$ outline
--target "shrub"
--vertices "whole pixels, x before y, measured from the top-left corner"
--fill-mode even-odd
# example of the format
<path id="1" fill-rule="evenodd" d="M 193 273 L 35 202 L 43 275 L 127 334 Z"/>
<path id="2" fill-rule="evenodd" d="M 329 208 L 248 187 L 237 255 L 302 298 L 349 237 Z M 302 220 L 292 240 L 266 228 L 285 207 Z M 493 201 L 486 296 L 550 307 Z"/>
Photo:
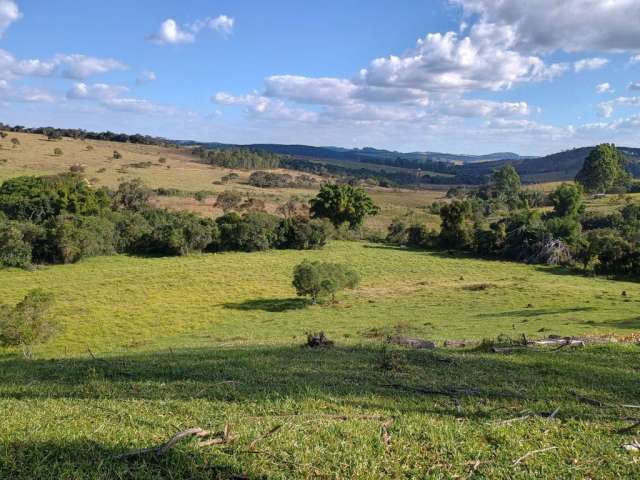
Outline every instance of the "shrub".
<path id="1" fill-rule="evenodd" d="M 84 258 L 102 255 L 110 255 L 115 252 L 116 238 L 115 226 L 108 218 L 95 216 L 60 215 L 48 223 L 45 241 L 41 247 L 33 252 L 35 257 L 48 263 L 61 263 L 65 264 L 77 262 Z"/>
<path id="2" fill-rule="evenodd" d="M 13 307 L 6 305 L 0 305 L 0 344 L 6 346 L 21 346 L 26 349 L 35 344 L 42 343 L 51 338 L 59 328 L 58 322 L 53 319 L 49 314 L 50 309 L 53 304 L 53 295 L 41 290 L 31 290 L 18 304 Z"/>
<path id="3" fill-rule="evenodd" d="M 325 245 L 328 235 L 328 227 L 326 222 L 318 219 L 311 220 L 298 218 L 299 219 L 285 219 L 280 222 L 280 235 L 279 233 L 280 242 L 279 247 L 303 250 L 321 248 Z"/>
<path id="4" fill-rule="evenodd" d="M 355 288 L 359 282 L 359 276 L 357 272 L 350 267 L 345 265 L 332 263 L 310 262 L 306 260 L 294 268 L 292 283 L 296 290 L 298 296 L 310 296 L 314 304 L 322 297 L 329 296 L 335 301 L 335 295 L 338 291 L 349 288 Z"/>
<path id="5" fill-rule="evenodd" d="M 159 163 L 162 164 L 166 164 L 167 160 L 165 157 L 160 157 L 158 160 Z"/>
<path id="6" fill-rule="evenodd" d="M 0 266 L 22 268 L 26 268 L 31 265 L 32 260 L 33 244 L 36 238 L 43 235 L 43 230 L 35 225 L 30 223 L 22 222 L 4 222 L 0 221 Z"/>
<path id="7" fill-rule="evenodd" d="M 122 159 L 123 157 L 121 153 L 116 150 L 114 150 L 113 153 L 112 158 L 117 160 L 118 159 Z"/>
<path id="8" fill-rule="evenodd" d="M 267 250 L 276 246 L 280 243 L 279 234 L 280 218 L 261 212 L 249 212 L 241 217 L 235 213 L 226 214 L 216 220 L 220 232 L 219 249 L 225 251 L 225 250 L 250 252 Z"/>
<path id="9" fill-rule="evenodd" d="M 262 171 L 255 171 L 249 176 L 248 183 L 253 186 L 261 188 L 282 188 L 291 186 L 293 179 L 291 175 Z"/>
<path id="10" fill-rule="evenodd" d="M 549 197 L 554 207 L 554 215 L 560 217 L 568 216 L 575 217 L 584 212 L 583 195 L 583 190 L 581 184 L 575 184 L 563 183 L 552 192 Z"/>
<path id="11" fill-rule="evenodd" d="M 63 150 L 60 148 L 58 147 L 54 149 L 54 155 L 57 156 L 62 156 L 63 154 Z"/>
<path id="12" fill-rule="evenodd" d="M 135 253 L 178 256 L 204 250 L 215 240 L 214 235 L 217 231 L 210 220 L 204 219 L 193 214 L 184 212 L 172 212 L 167 210 L 153 209 L 142 213 L 149 225 L 148 233 L 144 233 L 136 245 Z"/>
<path id="13" fill-rule="evenodd" d="M 144 185 L 140 179 L 134 179 L 130 181 L 121 183 L 118 188 L 114 193 L 112 199 L 112 206 L 114 210 L 122 210 L 138 212 L 147 209 L 149 206 L 149 201 L 151 194 L 151 190 Z"/>
<path id="14" fill-rule="evenodd" d="M 238 208 L 242 201 L 242 195 L 237 192 L 233 191 L 224 191 L 219 194 L 217 198 L 214 206 L 222 209 L 225 214 L 230 211 Z"/>
<path id="15" fill-rule="evenodd" d="M 407 246 L 414 248 L 433 248 L 437 246 L 439 242 L 439 235 L 434 231 L 429 229 L 423 224 L 413 224 L 407 229 L 406 242 Z"/>
<path id="16" fill-rule="evenodd" d="M 205 191 L 198 191 L 194 193 L 194 199 L 199 202 L 204 202 L 210 195 L 211 197 L 211 192 Z"/>
<path id="17" fill-rule="evenodd" d="M 407 243 L 408 230 L 408 226 L 405 220 L 401 218 L 394 218 L 388 228 L 386 239 L 387 242 L 392 244 L 401 245 Z"/>
<path id="18" fill-rule="evenodd" d="M 20 145 L 20 143 L 19 139 L 14 137 L 14 138 L 11 139 L 11 141 L 13 148 L 18 148 L 16 147 Z"/>
<path id="19" fill-rule="evenodd" d="M 548 220 L 545 224 L 546 228 L 553 238 L 562 240 L 570 245 L 577 245 L 578 242 L 581 236 L 581 225 L 575 218 L 569 217 L 555 217 Z"/>
<path id="20" fill-rule="evenodd" d="M 81 215 L 99 215 L 109 208 L 110 200 L 106 191 L 102 189 L 92 189 L 86 181 L 76 174 L 67 173 L 55 176 L 43 177 L 26 176 L 13 178 L 5 181 L 0 187 L 0 211 L 5 213 L 12 220 L 26 220 L 40 223 L 64 213 L 69 213 Z"/>

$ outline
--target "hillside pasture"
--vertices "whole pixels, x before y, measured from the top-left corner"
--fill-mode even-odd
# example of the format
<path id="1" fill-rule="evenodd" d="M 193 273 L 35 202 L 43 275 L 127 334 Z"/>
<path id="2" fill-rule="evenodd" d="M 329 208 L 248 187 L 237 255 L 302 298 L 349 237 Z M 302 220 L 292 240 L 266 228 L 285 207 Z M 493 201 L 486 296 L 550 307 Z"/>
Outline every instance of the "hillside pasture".
<path id="1" fill-rule="evenodd" d="M 637 455 L 621 447 L 635 439 L 636 405 L 640 394 L 639 347 L 629 343 L 557 349 L 531 348 L 507 354 L 486 353 L 483 349 L 443 349 L 443 340 L 558 335 L 613 335 L 621 339 L 639 331 L 640 284 L 586 277 L 565 270 L 415 251 L 357 242 L 331 242 L 323 251 L 209 254 L 177 258 L 98 257 L 72 265 L 0 271 L 0 298 L 13 304 L 32 288 L 41 287 L 56 294 L 55 316 L 63 322 L 63 332 L 49 344 L 36 347 L 30 360 L 18 349 L 0 351 L 0 411 L 5 413 L 0 424 L 0 478 L 24 479 L 57 478 L 483 478 L 635 478 L 640 472 Z M 313 306 L 295 295 L 290 282 L 292 268 L 304 259 L 349 263 L 364 279 L 358 288 L 339 295 L 338 303 Z M 119 459 L 118 454 L 163 443 L 178 431 L 197 426 L 216 432 L 226 429 L 237 437 L 233 442 L 198 447 L 197 440 L 182 442 L 164 456 L 142 455 Z M 435 351 L 418 351 L 385 344 L 386 335 L 404 335 L 435 340 L 439 346 Z M 305 348 L 305 333 L 323 330 L 336 346 L 317 349 Z"/>

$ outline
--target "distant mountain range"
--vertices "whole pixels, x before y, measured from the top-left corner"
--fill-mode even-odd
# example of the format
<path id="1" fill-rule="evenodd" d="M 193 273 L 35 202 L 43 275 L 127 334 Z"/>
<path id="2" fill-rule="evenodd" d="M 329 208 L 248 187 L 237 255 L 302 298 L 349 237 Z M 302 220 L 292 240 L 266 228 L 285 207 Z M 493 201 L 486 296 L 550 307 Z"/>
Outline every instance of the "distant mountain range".
<path id="1" fill-rule="evenodd" d="M 437 183 L 441 184 L 482 183 L 495 169 L 507 164 L 512 164 L 525 181 L 532 182 L 569 180 L 574 178 L 586 158 L 594 147 L 583 147 L 556 153 L 542 157 L 524 156 L 511 152 L 500 152 L 482 155 L 455 154 L 436 152 L 411 152 L 407 153 L 367 147 L 363 148 L 318 147 L 303 145 L 259 144 L 239 145 L 219 143 L 177 142 L 183 145 L 200 145 L 206 148 L 247 148 L 290 156 L 286 167 L 318 172 L 317 164 L 321 164 L 328 173 L 340 175 L 350 175 L 362 178 L 371 177 L 388 179 L 396 183 L 406 184 L 415 183 Z M 640 148 L 618 147 L 628 160 L 628 168 L 634 176 L 640 176 Z"/>
<path id="2" fill-rule="evenodd" d="M 385 159 L 394 160 L 398 159 L 447 162 L 458 163 L 471 163 L 502 160 L 518 160 L 536 157 L 523 156 L 510 152 L 501 152 L 481 155 L 456 154 L 436 152 L 409 152 L 409 153 L 379 149 L 368 147 L 351 149 L 331 146 L 325 147 L 319 147 L 303 145 L 265 144 L 248 144 L 244 145 L 217 143 L 219 142 L 202 143 L 189 141 L 177 142 L 183 145 L 201 145 L 206 148 L 246 148 L 266 151 L 278 154 L 311 158 L 345 160 L 365 162 L 372 159 Z"/>

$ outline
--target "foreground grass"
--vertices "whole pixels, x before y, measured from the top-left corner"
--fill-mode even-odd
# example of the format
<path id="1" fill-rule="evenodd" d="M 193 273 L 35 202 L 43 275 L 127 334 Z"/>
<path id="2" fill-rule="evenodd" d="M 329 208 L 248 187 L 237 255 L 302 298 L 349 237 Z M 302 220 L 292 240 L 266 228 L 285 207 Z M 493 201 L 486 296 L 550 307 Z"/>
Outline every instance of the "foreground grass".
<path id="1" fill-rule="evenodd" d="M 425 352 L 383 347 L 383 336 L 395 332 L 435 339 L 558 334 L 628 334 L 639 329 L 640 284 L 568 275 L 566 271 L 381 247 L 373 244 L 334 242 L 320 252 L 279 251 L 260 254 L 229 254 L 157 259 L 122 257 L 96 258 L 76 265 L 48 267 L 32 272 L 0 270 L 0 297 L 14 303 L 30 288 L 41 287 L 56 293 L 56 312 L 66 328 L 51 344 L 35 348 L 32 361 L 9 349 L 0 354 L 0 478 L 230 478 L 241 475 L 257 478 L 629 478 L 640 475 L 637 456 L 620 448 L 635 437 L 629 418 L 640 417 L 637 409 L 620 406 L 640 403 L 639 347 L 632 345 L 594 346 L 575 351 L 529 350 L 506 356 L 466 350 Z M 341 296 L 337 305 L 311 306 L 294 297 L 290 283 L 291 269 L 304 258 L 348 262 L 364 277 L 362 286 Z M 162 443 L 177 431 L 195 426 L 218 431 L 227 423 L 239 438 L 234 444 L 199 448 L 191 441 L 180 445 L 163 458 L 113 459 L 119 453 Z M 321 350 L 302 348 L 304 332 L 323 329 L 337 346 Z M 252 441 L 278 424 L 283 428 L 254 446 L 258 453 L 246 451 Z M 390 418 L 388 446 L 380 439 L 381 424 Z"/>

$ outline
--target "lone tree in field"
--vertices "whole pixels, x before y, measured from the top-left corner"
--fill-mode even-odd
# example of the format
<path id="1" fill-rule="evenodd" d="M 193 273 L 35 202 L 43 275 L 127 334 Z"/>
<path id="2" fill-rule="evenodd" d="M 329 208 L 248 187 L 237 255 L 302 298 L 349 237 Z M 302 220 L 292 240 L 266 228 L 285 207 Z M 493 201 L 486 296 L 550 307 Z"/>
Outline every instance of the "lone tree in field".
<path id="1" fill-rule="evenodd" d="M 554 207 L 554 215 L 558 217 L 575 217 L 584 212 L 583 193 L 583 187 L 579 184 L 575 184 L 563 183 L 548 196 Z"/>
<path id="2" fill-rule="evenodd" d="M 9 134 L 3 131 L 0 131 L 0 138 L 5 139 L 8 135 Z"/>
<path id="3" fill-rule="evenodd" d="M 367 193 L 361 187 L 354 187 L 348 184 L 333 185 L 324 185 L 317 196 L 310 201 L 311 206 L 310 211 L 312 217 L 329 219 L 335 226 L 339 226 L 345 222 L 349 224 L 350 228 L 354 229 L 360 226 L 367 215 L 375 215 L 379 212 L 379 208 L 375 205 Z"/>
<path id="4" fill-rule="evenodd" d="M 14 307 L 7 305 L 0 305 L 0 345 L 7 346 L 22 346 L 25 356 L 29 356 L 31 347 L 36 344 L 45 342 L 58 331 L 58 323 L 48 315 L 53 302 L 53 294 L 39 290 L 32 290 Z"/>
<path id="5" fill-rule="evenodd" d="M 350 267 L 346 265 L 331 263 L 311 262 L 306 260 L 294 268 L 292 283 L 296 290 L 298 296 L 310 296 L 314 305 L 321 297 L 331 296 L 333 302 L 335 300 L 335 295 L 338 291 L 355 288 L 359 282 L 359 276 L 357 272 Z"/>
<path id="6" fill-rule="evenodd" d="M 581 170 L 577 173 L 576 181 L 582 185 L 587 192 L 594 193 L 605 193 L 614 186 L 621 185 L 628 181 L 629 175 L 624 169 L 625 159 L 613 144 L 600 144 L 589 155 L 586 159 Z"/>

